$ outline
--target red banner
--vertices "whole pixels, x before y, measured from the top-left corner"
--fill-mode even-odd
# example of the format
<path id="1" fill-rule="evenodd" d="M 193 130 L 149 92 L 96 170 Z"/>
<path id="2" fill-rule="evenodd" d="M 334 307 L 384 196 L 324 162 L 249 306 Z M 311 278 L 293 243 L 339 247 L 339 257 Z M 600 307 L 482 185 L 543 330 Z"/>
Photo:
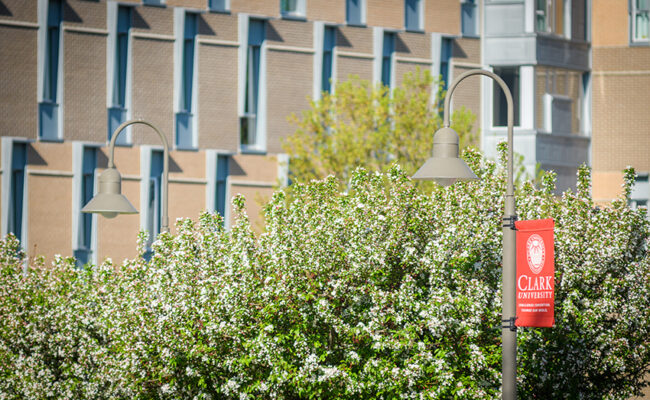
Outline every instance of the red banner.
<path id="1" fill-rule="evenodd" d="M 516 247 L 517 251 L 516 260 L 517 270 L 516 289 L 516 326 L 525 327 L 552 327 L 554 323 L 554 219 L 545 219 L 543 220 L 516 221 Z"/>

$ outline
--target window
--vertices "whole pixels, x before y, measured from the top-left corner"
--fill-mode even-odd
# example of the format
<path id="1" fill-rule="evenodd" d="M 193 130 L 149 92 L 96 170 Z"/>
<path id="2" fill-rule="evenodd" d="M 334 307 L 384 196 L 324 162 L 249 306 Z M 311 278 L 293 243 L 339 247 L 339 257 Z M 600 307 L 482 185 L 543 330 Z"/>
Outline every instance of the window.
<path id="1" fill-rule="evenodd" d="M 629 202 L 630 206 L 635 209 L 639 207 L 648 207 L 648 203 L 650 199 L 650 192 L 649 175 L 646 171 L 646 173 L 638 173 L 636 177 L 635 184 L 632 189 Z M 650 214 L 648 214 L 649 219 L 650 218 Z"/>
<path id="2" fill-rule="evenodd" d="M 229 11 L 230 7 L 230 1 L 228 0 L 209 0 L 209 6 L 210 10 L 215 11 L 219 11 L 224 12 Z"/>
<path id="3" fill-rule="evenodd" d="M 649 42 L 650 20 L 650 0 L 632 0 L 631 3 L 632 8 L 631 12 L 632 26 L 632 38 L 634 42 Z"/>
<path id="4" fill-rule="evenodd" d="M 461 30 L 463 36 L 475 37 L 479 36 L 478 27 L 478 14 L 476 0 L 461 0 Z"/>
<path id="5" fill-rule="evenodd" d="M 142 0 L 142 2 L 144 5 L 163 6 L 164 6 L 165 2 L 165 0 Z"/>
<path id="6" fill-rule="evenodd" d="M 195 44 L 195 39 L 197 32 L 197 15 L 193 13 L 185 13 L 183 29 L 182 56 L 181 63 L 182 61 L 179 97 L 179 110 L 176 116 L 176 147 L 184 149 L 195 148 L 194 132 L 193 125 L 193 106 L 194 84 Z"/>
<path id="7" fill-rule="evenodd" d="M 156 238 L 160 234 L 161 226 L 161 200 L 162 196 L 161 189 L 162 185 L 163 163 L 163 152 L 158 150 L 152 150 L 151 155 L 148 188 L 147 192 L 148 194 L 146 206 L 147 210 L 146 229 L 149 234 L 149 238 L 147 244 L 147 252 L 144 257 L 148 258 L 151 256 L 151 245 Z"/>
<path id="8" fill-rule="evenodd" d="M 441 80 L 442 90 L 446 90 L 449 82 L 448 82 L 450 74 L 449 73 L 449 62 L 452 55 L 452 39 L 448 38 L 441 38 L 441 47 L 440 76 Z"/>
<path id="9" fill-rule="evenodd" d="M 365 0 L 346 0 L 346 20 L 347 24 L 352 25 L 363 25 L 365 22 Z"/>
<path id="10" fill-rule="evenodd" d="M 535 18 L 536 32 L 553 33 L 559 35 L 565 35 L 565 21 L 564 14 L 567 10 L 570 14 L 571 3 L 563 0 L 535 0 Z M 567 15 L 567 23 L 570 23 L 570 15 Z M 570 27 L 567 26 L 568 29 L 567 36 L 570 36 Z"/>
<path id="11" fill-rule="evenodd" d="M 225 224 L 226 212 L 226 208 L 228 203 L 227 198 L 227 178 L 229 174 L 229 156 L 221 154 L 217 155 L 216 169 L 215 202 L 215 210 L 223 219 Z"/>
<path id="12" fill-rule="evenodd" d="M 390 88 L 392 81 L 392 64 L 395 44 L 395 34 L 391 32 L 385 32 L 383 36 L 383 44 L 381 70 L 381 81 L 383 85 Z"/>
<path id="13" fill-rule="evenodd" d="M 265 21 L 250 19 L 248 27 L 248 42 L 246 58 L 245 83 L 244 104 L 243 116 L 240 119 L 240 142 L 243 147 L 255 148 L 260 146 L 260 141 L 259 134 L 260 128 L 257 122 L 260 99 L 260 73 L 262 50 L 262 46 L 265 39 Z"/>
<path id="14" fill-rule="evenodd" d="M 59 131 L 58 127 L 59 121 L 58 93 L 59 59 L 60 38 L 62 14 L 62 7 L 61 0 L 49 0 L 47 8 L 47 24 L 45 34 L 45 50 L 43 67 L 43 86 L 42 101 L 39 105 L 39 138 L 44 139 L 55 140 L 59 139 Z"/>
<path id="15" fill-rule="evenodd" d="M 7 232 L 11 232 L 22 242 L 24 242 L 23 233 L 23 206 L 25 178 L 25 170 L 27 155 L 27 144 L 23 143 L 13 142 L 12 146 L 11 161 L 9 198 L 8 219 Z"/>
<path id="16" fill-rule="evenodd" d="M 494 67 L 493 72 L 500 77 L 501 77 L 510 90 L 513 98 L 514 123 L 515 127 L 519 125 L 519 87 L 520 76 L 518 67 Z M 493 86 L 493 126 L 507 126 L 507 104 L 506 97 L 498 83 L 494 81 Z"/>
<path id="17" fill-rule="evenodd" d="M 80 180 L 80 188 L 79 209 L 83 208 L 94 196 L 95 169 L 96 167 L 96 149 L 92 147 L 83 147 Z M 77 241 L 77 247 L 73 253 L 79 265 L 82 266 L 92 261 L 92 249 L 93 215 L 89 213 L 80 213 L 79 218 Z"/>
<path id="18" fill-rule="evenodd" d="M 422 24 L 422 0 L 405 0 L 405 29 L 407 30 L 418 31 L 423 29 Z"/>
<path id="19" fill-rule="evenodd" d="M 304 18 L 306 14 L 305 6 L 306 0 L 280 0 L 281 13 L 283 17 L 296 18 Z"/>
<path id="20" fill-rule="evenodd" d="M 129 40 L 129 31 L 131 27 L 131 7 L 118 6 L 114 56 L 113 81 L 112 104 L 108 111 L 108 140 L 110 141 L 113 134 L 119 125 L 126 121 L 127 117 L 127 108 L 126 104 L 127 90 L 127 75 Z M 128 144 L 128 137 L 124 133 L 118 137 L 117 144 L 124 145 Z"/>
<path id="21" fill-rule="evenodd" d="M 336 44 L 336 27 L 324 27 L 323 55 L 321 76 L 321 90 L 325 92 L 331 93 L 331 81 L 332 77 L 334 60 L 333 51 Z"/>

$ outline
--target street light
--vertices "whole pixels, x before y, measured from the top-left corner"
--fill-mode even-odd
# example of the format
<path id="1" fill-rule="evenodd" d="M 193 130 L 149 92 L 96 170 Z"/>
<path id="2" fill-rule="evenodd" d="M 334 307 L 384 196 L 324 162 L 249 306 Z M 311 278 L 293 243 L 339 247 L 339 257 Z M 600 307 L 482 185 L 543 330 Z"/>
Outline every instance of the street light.
<path id="1" fill-rule="evenodd" d="M 99 187 L 98 192 L 83 208 L 80 212 L 87 213 L 98 213 L 107 218 L 113 218 L 118 214 L 134 214 L 138 212 L 131 204 L 125 196 L 121 194 L 121 176 L 114 165 L 114 149 L 117 137 L 127 126 L 135 124 L 143 124 L 152 128 L 158 135 L 163 143 L 164 148 L 163 161 L 162 194 L 162 202 L 161 207 L 162 211 L 161 232 L 168 232 L 168 154 L 169 152 L 167 140 L 155 126 L 148 122 L 141 120 L 131 120 L 123 123 L 117 127 L 112 136 L 109 146 L 109 155 L 108 168 L 99 176 Z"/>
<path id="2" fill-rule="evenodd" d="M 514 223 L 516 219 L 513 176 L 513 103 L 511 92 L 503 80 L 498 76 L 490 71 L 475 69 L 466 72 L 458 76 L 450 86 L 445 97 L 443 127 L 434 134 L 433 154 L 415 174 L 412 179 L 429 180 L 434 180 L 445 186 L 452 184 L 458 180 L 472 180 L 479 179 L 459 156 L 459 136 L 450 126 L 449 119 L 450 99 L 455 88 L 465 78 L 475 75 L 483 75 L 491 78 L 497 82 L 505 94 L 507 102 L 507 138 L 508 142 L 507 175 L 503 230 L 502 317 L 502 398 L 509 400 L 516 399 L 516 351 L 515 302 L 516 290 L 515 286 L 516 272 L 516 241 Z"/>

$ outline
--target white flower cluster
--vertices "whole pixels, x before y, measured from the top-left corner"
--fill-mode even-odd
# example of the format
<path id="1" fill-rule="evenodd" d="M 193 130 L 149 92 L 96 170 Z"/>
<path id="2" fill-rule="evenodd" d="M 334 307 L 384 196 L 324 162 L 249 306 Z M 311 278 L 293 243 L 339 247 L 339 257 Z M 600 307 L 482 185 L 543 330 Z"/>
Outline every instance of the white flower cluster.
<path id="1" fill-rule="evenodd" d="M 152 260 L 137 259 L 77 269 L 73 259 L 57 258 L 51 266 L 33 263 L 25 275 L 17 241 L 11 236 L 0 242 L 0 399 L 45 398 L 268 399 L 313 398 L 496 399 L 500 397 L 501 222 L 505 182 L 502 169 L 473 152 L 465 155 L 482 180 L 420 192 L 398 167 L 383 175 L 356 170 L 345 194 L 334 178 L 294 187 L 290 196 L 278 190 L 265 209 L 266 231 L 256 239 L 243 212 L 243 198 L 233 200 L 240 217 L 229 232 L 223 230 L 218 216 L 203 214 L 198 221 L 180 220 L 176 235 L 162 234 L 155 242 Z M 650 227 L 643 211 L 628 209 L 624 198 L 607 208 L 597 209 L 589 199 L 589 171 L 581 169 L 578 192 L 553 197 L 553 176 L 548 174 L 539 190 L 525 183 L 517 197 L 520 219 L 554 218 L 556 222 L 556 327 L 519 330 L 519 389 L 521 398 L 625 398 L 641 389 L 643 376 L 650 364 Z"/>

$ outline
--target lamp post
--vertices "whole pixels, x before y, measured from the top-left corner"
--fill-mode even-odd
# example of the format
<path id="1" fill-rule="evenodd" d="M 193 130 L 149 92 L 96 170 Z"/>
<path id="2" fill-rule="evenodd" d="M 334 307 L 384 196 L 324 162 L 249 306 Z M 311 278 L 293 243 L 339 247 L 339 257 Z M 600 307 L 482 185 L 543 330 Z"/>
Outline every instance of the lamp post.
<path id="1" fill-rule="evenodd" d="M 161 223 L 161 232 L 168 232 L 168 156 L 169 150 L 167 140 L 157 128 L 152 124 L 146 121 L 140 120 L 129 120 L 117 127 L 112 136 L 109 146 L 109 153 L 108 168 L 99 176 L 99 188 L 98 192 L 83 208 L 80 212 L 89 213 L 98 213 L 108 218 L 112 218 L 119 214 L 134 214 L 138 212 L 131 204 L 125 196 L 121 194 L 121 176 L 114 165 L 114 149 L 117 137 L 128 125 L 141 124 L 151 127 L 158 135 L 163 143 L 164 149 L 163 158 L 162 195 L 161 210 L 162 214 Z"/>
<path id="2" fill-rule="evenodd" d="M 451 84 L 445 96 L 443 127 L 434 134 L 433 156 L 414 174 L 413 179 L 434 180 L 445 186 L 452 184 L 458 180 L 471 180 L 478 179 L 463 160 L 459 158 L 459 138 L 457 133 L 450 127 L 449 118 L 450 101 L 453 91 L 460 82 L 469 76 L 478 75 L 483 75 L 491 78 L 497 82 L 505 94 L 507 102 L 507 140 L 508 147 L 507 170 L 507 181 L 503 222 L 502 317 L 502 398 L 509 400 L 516 399 L 516 349 L 515 300 L 516 292 L 515 282 L 516 276 L 516 241 L 514 223 L 516 219 L 513 176 L 513 105 L 512 94 L 503 80 L 498 76 L 490 71 L 475 69 L 466 72 L 458 76 Z"/>

